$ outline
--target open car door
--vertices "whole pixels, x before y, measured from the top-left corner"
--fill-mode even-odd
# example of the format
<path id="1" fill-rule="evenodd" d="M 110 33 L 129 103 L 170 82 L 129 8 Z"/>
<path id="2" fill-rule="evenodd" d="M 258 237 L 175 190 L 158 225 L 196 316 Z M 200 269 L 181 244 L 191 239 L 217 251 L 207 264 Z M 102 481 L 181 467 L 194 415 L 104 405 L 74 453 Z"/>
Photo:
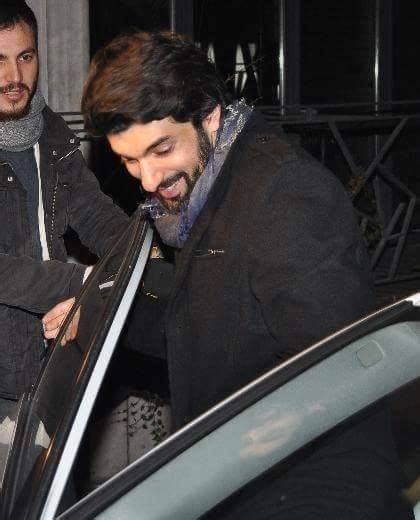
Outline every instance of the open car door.
<path id="1" fill-rule="evenodd" d="M 22 398 L 1 492 L 1 513 L 3 519 L 54 519 L 63 494 L 68 483 L 77 452 L 98 392 L 143 273 L 148 258 L 152 240 L 152 231 L 140 215 L 135 215 L 126 231 L 112 249 L 95 267 L 85 284 L 50 351 L 38 380 L 31 392 Z M 77 337 L 62 347 L 61 341 L 69 324 L 76 314 L 80 316 Z"/>

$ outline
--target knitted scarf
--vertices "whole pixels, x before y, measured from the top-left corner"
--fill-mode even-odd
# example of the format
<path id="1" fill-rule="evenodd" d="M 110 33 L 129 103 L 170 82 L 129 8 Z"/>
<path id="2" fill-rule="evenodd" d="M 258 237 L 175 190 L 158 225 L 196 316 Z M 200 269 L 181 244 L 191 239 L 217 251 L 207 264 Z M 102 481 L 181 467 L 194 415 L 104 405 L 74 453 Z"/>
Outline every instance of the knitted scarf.
<path id="1" fill-rule="evenodd" d="M 42 111 L 45 106 L 45 101 L 39 89 L 37 89 L 32 97 L 28 114 L 19 119 L 13 120 L 0 121 L 0 149 L 12 152 L 20 152 L 32 147 L 37 143 L 41 135 L 43 128 L 43 120 Z"/>
<path id="2" fill-rule="evenodd" d="M 169 214 L 157 197 L 152 197 L 143 204 L 142 210 L 152 218 L 159 233 L 164 243 L 172 247 L 181 248 L 185 242 L 194 223 L 205 203 L 230 149 L 245 125 L 252 112 L 252 108 L 247 105 L 243 99 L 226 107 L 225 112 L 218 131 L 214 148 L 204 169 L 193 188 L 190 197 L 177 214 Z"/>

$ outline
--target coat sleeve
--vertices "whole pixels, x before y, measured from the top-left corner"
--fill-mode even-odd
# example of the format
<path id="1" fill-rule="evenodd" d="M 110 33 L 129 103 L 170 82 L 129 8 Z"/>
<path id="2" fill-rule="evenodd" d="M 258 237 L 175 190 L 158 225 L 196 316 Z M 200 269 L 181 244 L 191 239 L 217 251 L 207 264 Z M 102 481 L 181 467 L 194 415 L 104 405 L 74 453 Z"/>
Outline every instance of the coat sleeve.
<path id="1" fill-rule="evenodd" d="M 104 255 L 121 235 L 128 226 L 129 218 L 111 199 L 101 191 L 99 184 L 94 174 L 88 169 L 80 151 L 77 151 L 70 159 L 71 179 L 71 195 L 69 209 L 69 225 L 77 232 L 81 242 L 99 257 Z"/>
<path id="2" fill-rule="evenodd" d="M 367 254 L 362 241 L 350 200 L 339 181 L 321 166 L 311 161 L 297 160 L 285 166 L 273 178 L 264 198 L 257 206 L 263 209 L 251 224 L 250 243 L 257 246 L 250 251 L 249 275 L 251 287 L 269 332 L 278 341 L 280 358 L 286 357 L 307 347 L 372 310 L 373 303 L 372 281 Z"/>
<path id="3" fill-rule="evenodd" d="M 16 257 L 5 254 L 0 254 L 0 304 L 16 307 L 38 314 L 46 312 L 59 302 L 76 295 L 81 288 L 85 267 L 80 265 L 55 261 L 38 261 L 28 257 Z"/>

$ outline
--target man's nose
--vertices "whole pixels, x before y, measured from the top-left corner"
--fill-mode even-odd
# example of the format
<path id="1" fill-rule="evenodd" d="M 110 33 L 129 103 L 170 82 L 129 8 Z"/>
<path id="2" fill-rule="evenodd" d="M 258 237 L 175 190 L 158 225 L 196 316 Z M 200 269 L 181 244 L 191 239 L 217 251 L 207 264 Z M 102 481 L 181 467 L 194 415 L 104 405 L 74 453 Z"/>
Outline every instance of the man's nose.
<path id="1" fill-rule="evenodd" d="M 8 83 L 18 83 L 22 82 L 22 73 L 21 68 L 19 63 L 11 61 L 8 64 L 4 78 Z"/>
<path id="2" fill-rule="evenodd" d="M 156 191 L 163 179 L 163 175 L 161 171 L 153 166 L 151 163 L 146 162 L 141 165 L 140 179 L 143 189 L 148 192 L 153 193 Z"/>

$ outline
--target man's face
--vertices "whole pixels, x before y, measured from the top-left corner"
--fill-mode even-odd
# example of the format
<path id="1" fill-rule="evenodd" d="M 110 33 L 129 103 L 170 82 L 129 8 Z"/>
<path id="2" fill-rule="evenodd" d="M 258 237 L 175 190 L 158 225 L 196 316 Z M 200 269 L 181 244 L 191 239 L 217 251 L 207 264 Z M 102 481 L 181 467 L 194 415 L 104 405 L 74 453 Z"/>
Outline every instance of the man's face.
<path id="1" fill-rule="evenodd" d="M 0 120 L 18 119 L 27 113 L 32 95 L 36 87 L 38 72 L 38 61 L 35 38 L 31 29 L 26 23 L 22 22 L 17 24 L 13 27 L 0 30 Z"/>
<path id="2" fill-rule="evenodd" d="M 134 123 L 127 130 L 106 136 L 114 152 L 120 156 L 129 173 L 139 180 L 144 190 L 159 198 L 162 204 L 172 213 L 176 213 L 182 204 L 187 200 L 196 181 L 202 172 L 209 156 L 211 145 L 211 141 L 219 125 L 220 115 L 220 109 L 218 106 L 203 122 L 202 127 L 198 131 L 190 122 L 184 123 L 179 123 L 168 117 L 161 120 L 156 120 L 149 123 Z"/>

